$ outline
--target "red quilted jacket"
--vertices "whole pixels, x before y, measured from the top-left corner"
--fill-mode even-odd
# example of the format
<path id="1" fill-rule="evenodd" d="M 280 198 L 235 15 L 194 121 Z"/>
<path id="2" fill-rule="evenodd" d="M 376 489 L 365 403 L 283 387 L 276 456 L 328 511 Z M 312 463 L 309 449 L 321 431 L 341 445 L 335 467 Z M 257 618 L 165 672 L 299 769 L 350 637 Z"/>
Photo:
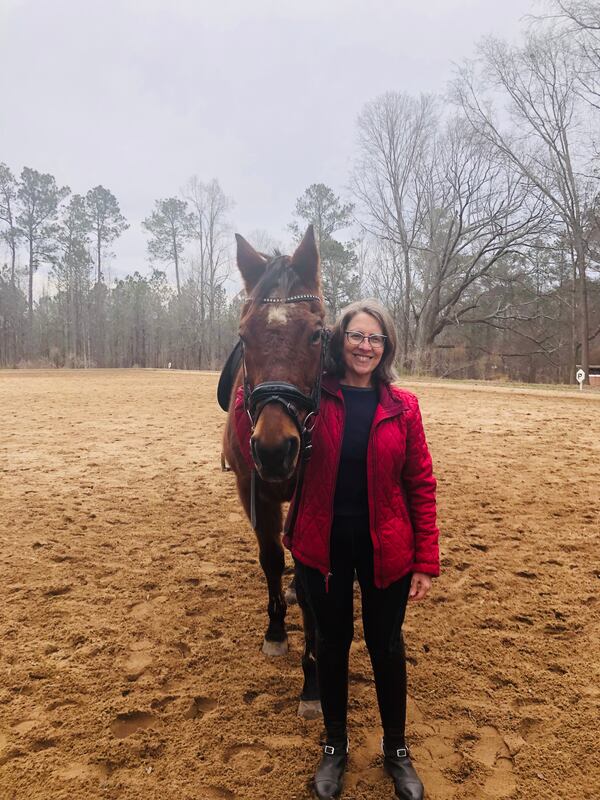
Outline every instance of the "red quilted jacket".
<path id="1" fill-rule="evenodd" d="M 374 551 L 375 585 L 383 589 L 410 572 L 422 572 L 435 576 L 439 575 L 438 530 L 436 524 L 436 486 L 417 399 L 412 393 L 390 385 L 380 384 L 379 400 L 372 425 L 367 456 L 369 508 L 371 533 Z M 313 435 L 312 459 L 307 464 L 301 497 L 291 499 L 300 504 L 292 538 L 286 534 L 284 541 L 296 559 L 310 567 L 317 569 L 327 578 L 330 573 L 329 547 L 333 502 L 343 435 L 345 410 L 342 392 L 336 379 L 324 376 L 320 411 Z M 239 392 L 235 402 L 238 434 L 249 464 L 251 460 L 248 444 L 250 433 L 246 415 L 243 411 L 242 396 Z"/>

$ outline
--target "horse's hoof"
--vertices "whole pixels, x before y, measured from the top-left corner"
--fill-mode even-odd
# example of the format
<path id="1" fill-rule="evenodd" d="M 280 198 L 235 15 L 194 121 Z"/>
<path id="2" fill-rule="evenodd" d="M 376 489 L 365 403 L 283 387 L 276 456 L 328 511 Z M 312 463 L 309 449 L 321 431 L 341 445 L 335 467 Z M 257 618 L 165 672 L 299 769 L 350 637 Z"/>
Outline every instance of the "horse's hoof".
<path id="1" fill-rule="evenodd" d="M 289 606 L 297 604 L 297 596 L 295 587 L 293 581 L 286 589 L 284 597 L 287 605 Z"/>
<path id="2" fill-rule="evenodd" d="M 313 701 L 300 700 L 298 708 L 298 716 L 299 716 L 305 719 L 316 719 L 322 716 L 321 700 L 311 700 Z"/>
<path id="3" fill-rule="evenodd" d="M 287 638 L 280 642 L 267 640 L 266 637 L 263 642 L 262 651 L 264 654 L 270 657 L 276 657 L 285 655 L 288 651 L 288 642 Z"/>

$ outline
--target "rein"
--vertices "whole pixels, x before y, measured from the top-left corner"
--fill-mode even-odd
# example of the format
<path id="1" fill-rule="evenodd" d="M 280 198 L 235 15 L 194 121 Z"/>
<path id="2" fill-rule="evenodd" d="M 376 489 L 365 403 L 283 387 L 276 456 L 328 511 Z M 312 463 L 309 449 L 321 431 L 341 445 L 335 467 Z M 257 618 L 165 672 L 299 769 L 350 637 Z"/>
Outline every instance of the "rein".
<path id="1" fill-rule="evenodd" d="M 329 330 L 321 328 L 321 348 L 319 369 L 311 393 L 307 395 L 291 383 L 283 381 L 264 381 L 252 388 L 247 376 L 245 352 L 245 344 L 241 339 L 244 408 L 249 418 L 252 436 L 261 413 L 268 404 L 279 403 L 297 427 L 300 439 L 300 448 L 294 493 L 296 498 L 286 532 L 291 536 L 295 525 L 306 464 L 310 459 L 312 451 L 312 434 L 319 410 L 321 397 L 321 383 L 329 337 Z M 251 471 L 250 504 L 250 516 L 252 527 L 256 531 L 256 454 L 251 440 L 250 447 L 254 467 Z M 316 301 L 322 302 L 321 298 L 315 295 L 306 294 L 293 296 L 286 298 L 263 298 L 260 302 L 264 304 Z M 307 412 L 302 420 L 300 416 L 302 411 Z"/>

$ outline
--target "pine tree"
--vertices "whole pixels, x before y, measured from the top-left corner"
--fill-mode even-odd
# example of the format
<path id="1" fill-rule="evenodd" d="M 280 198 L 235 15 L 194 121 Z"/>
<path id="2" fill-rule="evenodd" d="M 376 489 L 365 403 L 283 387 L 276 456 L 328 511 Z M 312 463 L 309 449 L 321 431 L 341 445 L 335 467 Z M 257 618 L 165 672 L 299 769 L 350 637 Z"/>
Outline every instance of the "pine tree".
<path id="1" fill-rule="evenodd" d="M 303 233 L 304 223 L 313 225 L 320 252 L 323 291 L 330 315 L 334 320 L 343 306 L 357 298 L 360 287 L 357 265 L 357 258 L 352 242 L 343 243 L 334 237 L 335 233 L 352 225 L 352 205 L 342 203 L 329 187 L 323 184 L 311 184 L 296 202 L 295 217 L 303 222 L 302 228 L 296 221 L 289 226 L 295 238 L 299 241 Z"/>

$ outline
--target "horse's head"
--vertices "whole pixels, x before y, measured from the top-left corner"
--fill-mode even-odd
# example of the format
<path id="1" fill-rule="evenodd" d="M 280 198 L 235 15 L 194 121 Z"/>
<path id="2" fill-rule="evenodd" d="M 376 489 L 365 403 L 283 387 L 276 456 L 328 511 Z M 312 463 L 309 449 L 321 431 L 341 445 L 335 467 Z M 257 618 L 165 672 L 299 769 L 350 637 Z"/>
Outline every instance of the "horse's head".
<path id="1" fill-rule="evenodd" d="M 302 444 L 301 438 L 305 420 L 312 411 L 311 403 L 317 401 L 325 342 L 323 323 L 324 315 L 320 281 L 319 256 L 311 225 L 292 257 L 279 255 L 270 259 L 259 253 L 242 237 L 237 235 L 237 261 L 248 295 L 240 320 L 240 336 L 243 342 L 246 404 L 253 423 L 251 442 L 252 455 L 259 475 L 266 481 L 275 482 L 289 479 L 295 470 Z"/>

